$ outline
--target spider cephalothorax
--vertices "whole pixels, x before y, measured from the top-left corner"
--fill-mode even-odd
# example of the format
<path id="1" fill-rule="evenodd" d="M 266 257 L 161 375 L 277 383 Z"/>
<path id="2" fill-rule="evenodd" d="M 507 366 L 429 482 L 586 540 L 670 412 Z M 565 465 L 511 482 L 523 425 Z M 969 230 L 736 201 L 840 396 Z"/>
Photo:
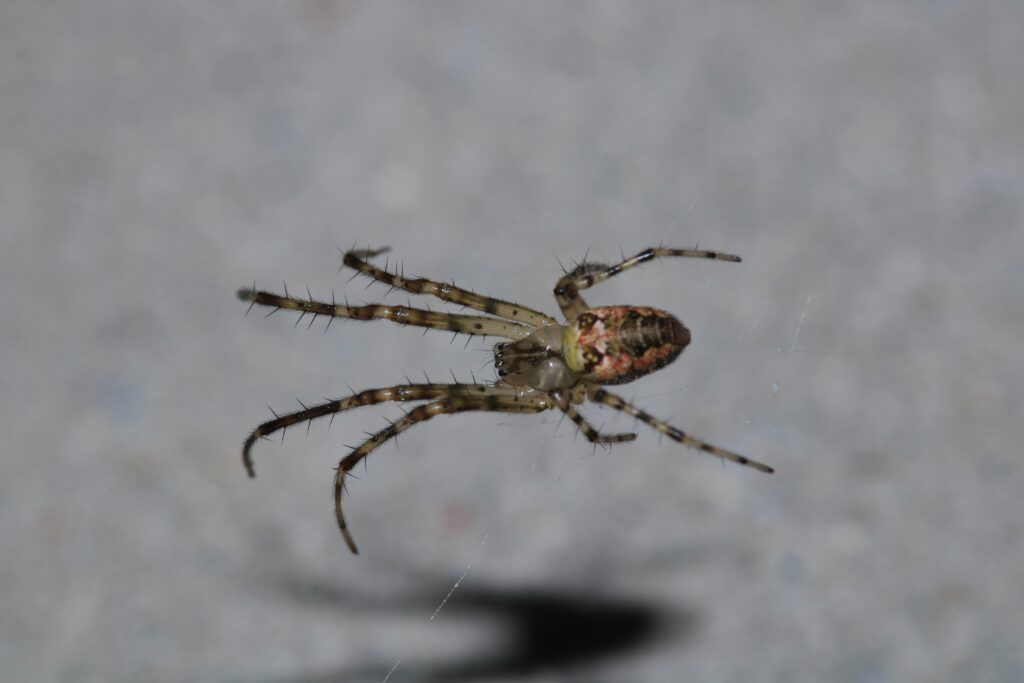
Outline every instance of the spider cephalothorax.
<path id="1" fill-rule="evenodd" d="M 443 283 L 421 278 L 411 279 L 375 266 L 367 260 L 387 250 L 353 250 L 344 254 L 343 263 L 379 282 L 416 294 L 426 294 L 485 313 L 481 315 L 444 313 L 409 307 L 378 304 L 354 306 L 293 297 L 245 288 L 238 292 L 240 299 L 275 309 L 294 309 L 305 315 L 360 319 L 386 319 L 403 324 L 481 336 L 495 336 L 510 339 L 494 346 L 494 362 L 499 378 L 493 385 L 413 383 L 363 391 L 275 418 L 258 426 L 243 443 L 243 461 L 250 476 L 255 476 L 250 453 L 256 440 L 290 426 L 367 405 L 391 401 L 423 403 L 372 436 L 341 460 L 334 482 L 336 519 L 349 549 L 358 553 L 340 506 L 347 473 L 377 447 L 412 426 L 437 415 L 471 411 L 534 413 L 557 408 L 570 418 L 593 444 L 606 444 L 633 441 L 635 434 L 602 434 L 592 427 L 574 408 L 588 399 L 627 413 L 680 443 L 767 473 L 772 467 L 704 442 L 652 416 L 601 387 L 627 383 L 671 363 L 690 342 L 690 332 L 672 315 L 656 308 L 632 306 L 588 307 L 578 292 L 636 265 L 660 256 L 693 257 L 738 262 L 740 257 L 711 251 L 662 248 L 649 248 L 612 266 L 584 262 L 558 280 L 553 292 L 567 323 L 515 303 L 484 296 Z"/>

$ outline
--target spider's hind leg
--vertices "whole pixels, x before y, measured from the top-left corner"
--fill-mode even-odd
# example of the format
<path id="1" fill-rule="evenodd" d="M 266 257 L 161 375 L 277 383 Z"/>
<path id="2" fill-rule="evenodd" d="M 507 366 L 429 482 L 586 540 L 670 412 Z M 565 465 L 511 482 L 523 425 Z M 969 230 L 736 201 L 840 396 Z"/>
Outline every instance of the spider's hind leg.
<path id="1" fill-rule="evenodd" d="M 735 255 L 712 251 L 669 248 L 663 247 L 652 247 L 642 251 L 613 265 L 584 262 L 558 280 L 554 290 L 557 302 L 568 321 L 572 320 L 589 308 L 579 292 L 622 272 L 650 260 L 661 257 L 691 257 L 734 262 L 740 262 L 741 258 Z"/>
<path id="2" fill-rule="evenodd" d="M 637 408 L 618 396 L 600 388 L 592 388 L 588 394 L 590 399 L 608 406 L 632 416 L 650 426 L 659 432 L 678 442 L 695 449 L 700 450 L 721 458 L 768 473 L 774 472 L 773 468 L 765 464 L 736 453 L 723 449 L 691 436 Z"/>

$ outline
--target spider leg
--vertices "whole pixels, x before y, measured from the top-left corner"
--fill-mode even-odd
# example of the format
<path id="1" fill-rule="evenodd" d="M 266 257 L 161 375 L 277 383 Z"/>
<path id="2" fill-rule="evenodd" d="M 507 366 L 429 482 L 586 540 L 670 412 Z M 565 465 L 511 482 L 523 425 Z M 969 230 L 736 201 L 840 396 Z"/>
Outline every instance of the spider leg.
<path id="1" fill-rule="evenodd" d="M 536 413 L 552 408 L 546 395 L 522 396 L 517 392 L 493 387 L 483 387 L 487 390 L 478 395 L 449 397 L 416 407 L 384 429 L 374 434 L 340 461 L 335 478 L 335 508 L 338 525 L 348 547 L 354 554 L 358 554 L 358 549 L 349 531 L 342 509 L 342 497 L 345 487 L 345 477 L 356 465 L 382 444 L 410 427 L 439 415 L 471 411 L 518 413 Z"/>
<path id="2" fill-rule="evenodd" d="M 250 477 L 256 477 L 251 452 L 256 441 L 293 425 L 311 421 L 318 418 L 336 414 L 360 407 L 386 402 L 402 402 L 485 395 L 494 388 L 486 385 L 462 384 L 414 384 L 410 383 L 390 387 L 364 390 L 343 398 L 326 402 L 284 415 L 275 415 L 275 419 L 264 422 L 255 428 L 244 441 L 242 455 L 243 463 Z"/>
<path id="3" fill-rule="evenodd" d="M 680 443 L 695 449 L 701 450 L 724 459 L 768 473 L 774 472 L 773 468 L 767 465 L 730 451 L 718 447 L 691 436 L 637 408 L 618 396 L 598 387 L 589 389 L 588 397 L 592 400 L 628 414 L 645 423 L 661 433 Z"/>
<path id="4" fill-rule="evenodd" d="M 541 312 L 520 305 L 516 303 L 482 295 L 444 283 L 424 278 L 407 279 L 398 273 L 391 273 L 370 263 L 366 259 L 387 251 L 387 247 L 375 250 L 354 250 L 344 253 L 343 263 L 375 280 L 387 284 L 393 288 L 417 294 L 428 294 L 447 301 L 506 319 L 523 322 L 532 327 L 539 327 L 557 324 L 555 319 Z"/>
<path id="5" fill-rule="evenodd" d="M 567 320 L 571 321 L 585 311 L 588 307 L 579 292 L 628 269 L 658 257 L 692 257 L 733 262 L 741 262 L 740 256 L 713 251 L 652 247 L 612 265 L 583 262 L 557 281 L 554 291 L 556 300 Z"/>
<path id="6" fill-rule="evenodd" d="M 638 436 L 634 433 L 603 434 L 587 422 L 583 416 L 576 410 L 572 403 L 557 392 L 553 392 L 551 395 L 560 410 L 571 419 L 591 443 L 598 444 L 606 444 L 628 442 L 635 440 Z"/>
<path id="7" fill-rule="evenodd" d="M 243 288 L 238 291 L 238 297 L 242 300 L 271 308 L 273 312 L 281 308 L 299 311 L 303 314 L 322 315 L 331 318 L 347 318 L 359 320 L 386 319 L 400 324 L 444 330 L 471 335 L 500 337 L 519 340 L 534 329 L 526 325 L 490 317 L 437 312 L 405 306 L 391 306 L 380 304 L 353 306 L 318 301 L 311 298 L 306 299 Z"/>

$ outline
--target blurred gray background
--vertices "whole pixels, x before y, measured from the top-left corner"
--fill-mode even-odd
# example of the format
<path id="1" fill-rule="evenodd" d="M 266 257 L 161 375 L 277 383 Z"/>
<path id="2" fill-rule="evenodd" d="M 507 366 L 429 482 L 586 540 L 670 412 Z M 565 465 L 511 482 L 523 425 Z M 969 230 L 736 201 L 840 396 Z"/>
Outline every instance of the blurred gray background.
<path id="1" fill-rule="evenodd" d="M 176 3 L 7 0 L 0 6 L 0 421 L 0 678 L 11 681 L 382 681 L 438 681 L 1024 681 L 1024 540 L 1022 244 L 1024 240 L 1024 10 L 1017 0 L 809 2 L 261 2 Z M 778 467 L 772 476 L 721 463 L 639 428 L 638 442 L 597 452 L 556 416 L 467 415 L 433 420 L 381 449 L 350 488 L 347 510 L 363 555 L 349 556 L 332 519 L 331 470 L 351 445 L 401 413 L 396 406 L 363 409 L 256 447 L 257 480 L 247 480 L 238 457 L 244 435 L 274 410 L 421 376 L 491 379 L 490 343 L 374 323 L 293 328 L 295 315 L 247 316 L 234 291 L 245 285 L 379 301 L 387 291 L 339 273 L 338 245 L 390 245 L 408 273 L 432 276 L 557 313 L 551 293 L 561 260 L 611 260 L 660 242 L 741 253 L 744 264 L 663 260 L 592 289 L 591 303 L 642 303 L 672 310 L 693 330 L 693 343 L 675 364 L 621 392 L 684 429 Z M 590 407 L 593 423 L 628 431 L 633 421 Z"/>

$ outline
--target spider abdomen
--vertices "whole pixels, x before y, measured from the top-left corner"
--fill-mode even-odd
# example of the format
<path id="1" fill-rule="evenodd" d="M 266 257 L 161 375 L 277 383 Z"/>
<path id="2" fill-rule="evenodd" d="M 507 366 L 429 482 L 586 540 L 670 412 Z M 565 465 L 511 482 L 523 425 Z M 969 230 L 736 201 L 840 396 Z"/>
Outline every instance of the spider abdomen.
<path id="1" fill-rule="evenodd" d="M 563 354 L 567 366 L 586 380 L 601 384 L 623 384 L 654 371 L 672 362 L 690 342 L 690 332 L 671 314 L 655 308 L 619 305 L 592 308 L 580 314 L 566 329 L 563 339 Z"/>

